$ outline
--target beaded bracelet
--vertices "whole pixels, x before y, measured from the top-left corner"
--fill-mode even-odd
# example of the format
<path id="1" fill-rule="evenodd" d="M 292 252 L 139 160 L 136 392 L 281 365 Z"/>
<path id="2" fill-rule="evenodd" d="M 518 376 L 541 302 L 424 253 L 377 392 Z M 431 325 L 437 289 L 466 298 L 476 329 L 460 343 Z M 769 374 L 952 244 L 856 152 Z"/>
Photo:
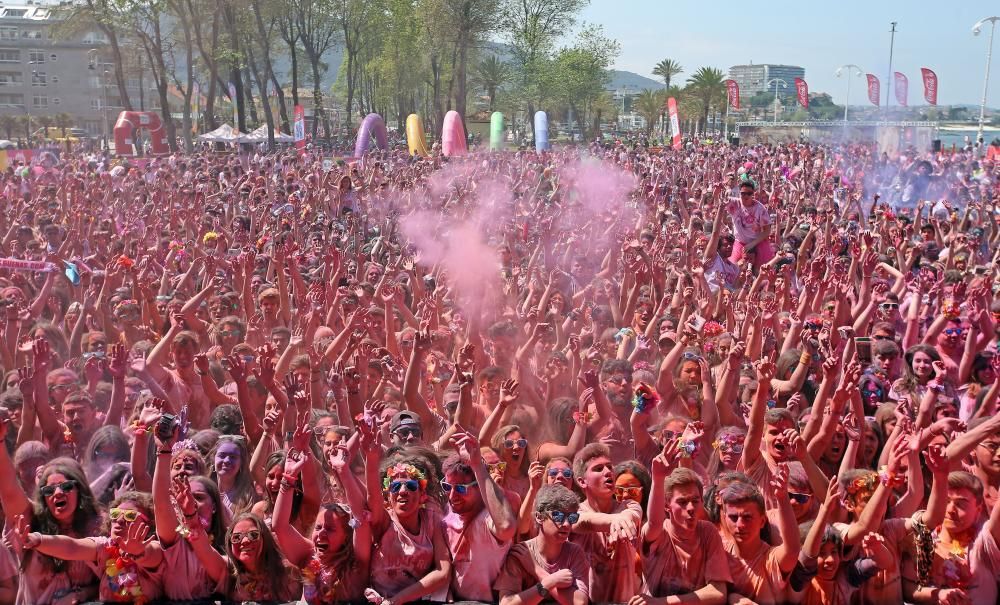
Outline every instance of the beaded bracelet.
<path id="1" fill-rule="evenodd" d="M 138 433 L 143 432 L 147 433 L 151 433 L 153 429 L 152 426 L 141 423 L 137 420 L 134 420 L 131 425 L 129 425 L 133 432 Z"/>

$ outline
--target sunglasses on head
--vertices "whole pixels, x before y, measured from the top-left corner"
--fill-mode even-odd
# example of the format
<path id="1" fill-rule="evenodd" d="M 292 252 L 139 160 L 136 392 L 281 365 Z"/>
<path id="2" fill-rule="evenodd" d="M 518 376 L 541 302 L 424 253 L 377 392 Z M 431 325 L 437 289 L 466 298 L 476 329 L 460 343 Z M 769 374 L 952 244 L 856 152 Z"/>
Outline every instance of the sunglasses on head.
<path id="1" fill-rule="evenodd" d="M 812 496 L 811 494 L 791 492 L 787 492 L 790 500 L 799 504 L 805 504 L 809 502 Z"/>
<path id="2" fill-rule="evenodd" d="M 526 448 L 528 444 L 527 440 L 523 438 L 516 440 L 517 441 L 508 439 L 504 441 L 504 445 L 505 449 L 512 449 L 516 446 L 522 449 Z"/>
<path id="3" fill-rule="evenodd" d="M 140 511 L 131 509 L 111 508 L 109 511 L 109 517 L 112 521 L 116 521 L 120 519 L 123 519 L 128 522 L 133 522 L 141 517 L 145 519 L 147 517 Z"/>
<path id="4" fill-rule="evenodd" d="M 392 481 L 389 486 L 390 493 L 398 493 L 405 487 L 406 491 L 415 492 L 419 490 L 419 481 L 412 479 L 409 480 L 401 481 Z"/>
<path id="5" fill-rule="evenodd" d="M 560 473 L 564 478 L 569 479 L 573 477 L 573 471 L 567 468 L 565 469 L 560 469 L 550 468 L 547 472 L 549 477 L 556 478 Z"/>
<path id="6" fill-rule="evenodd" d="M 557 525 L 562 525 L 563 523 L 568 521 L 571 525 L 575 524 L 579 521 L 580 515 L 576 512 L 568 513 L 561 511 L 550 511 L 549 514 L 550 519 Z"/>
<path id="7" fill-rule="evenodd" d="M 686 361 L 699 361 L 703 358 L 701 356 L 695 353 L 691 352 L 685 352 L 683 355 L 683 359 Z"/>
<path id="8" fill-rule="evenodd" d="M 261 532 L 258 530 L 251 530 L 241 533 L 232 533 L 230 539 L 230 543 L 237 544 L 247 541 L 251 542 L 255 542 L 259 540 L 261 536 Z"/>
<path id="9" fill-rule="evenodd" d="M 77 481 L 71 479 L 55 485 L 47 485 L 39 488 L 39 493 L 46 498 L 53 496 L 57 489 L 65 494 L 77 488 Z"/>
<path id="10" fill-rule="evenodd" d="M 460 495 L 466 495 L 471 487 L 477 486 L 478 482 L 474 481 L 464 484 L 452 484 L 442 480 L 440 483 L 442 490 L 445 494 L 450 494 L 453 489 L 456 492 Z"/>

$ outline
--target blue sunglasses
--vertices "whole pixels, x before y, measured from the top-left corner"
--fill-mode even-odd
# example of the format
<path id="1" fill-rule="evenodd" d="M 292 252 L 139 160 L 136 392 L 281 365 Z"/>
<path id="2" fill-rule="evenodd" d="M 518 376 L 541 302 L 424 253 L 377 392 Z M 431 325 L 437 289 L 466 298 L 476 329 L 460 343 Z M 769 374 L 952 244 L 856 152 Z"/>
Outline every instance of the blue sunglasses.
<path id="1" fill-rule="evenodd" d="M 407 491 L 414 492 L 418 491 L 419 487 L 419 482 L 416 480 L 410 479 L 412 480 L 400 481 L 392 481 L 389 486 L 389 491 L 394 494 L 400 492 L 403 487 L 405 487 Z"/>
<path id="2" fill-rule="evenodd" d="M 572 525 L 576 524 L 579 520 L 580 516 L 578 512 L 566 513 L 562 511 L 550 511 L 549 515 L 551 519 L 555 524 L 560 525 L 567 521 Z"/>
<path id="3" fill-rule="evenodd" d="M 453 489 L 460 495 L 464 495 L 468 493 L 469 488 L 477 485 L 477 480 L 466 484 L 452 484 L 442 480 L 440 483 L 442 489 L 444 493 L 449 494 Z"/>

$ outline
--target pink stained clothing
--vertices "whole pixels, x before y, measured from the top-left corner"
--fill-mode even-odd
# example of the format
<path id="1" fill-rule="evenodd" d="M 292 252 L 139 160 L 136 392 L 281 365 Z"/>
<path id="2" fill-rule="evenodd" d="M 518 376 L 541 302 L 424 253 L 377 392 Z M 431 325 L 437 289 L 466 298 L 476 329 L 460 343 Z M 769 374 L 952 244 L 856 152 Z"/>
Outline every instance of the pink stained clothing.
<path id="1" fill-rule="evenodd" d="M 761 543 L 757 551 L 749 558 L 743 558 L 736 543 L 724 538 L 723 543 L 727 555 L 730 572 L 732 576 L 732 590 L 752 600 L 760 605 L 775 605 L 784 601 L 787 584 L 787 579 L 778 565 L 775 549 L 765 543 Z"/>
<path id="2" fill-rule="evenodd" d="M 341 573 L 320 573 L 315 579 L 315 590 L 311 590 L 304 578 L 302 589 L 302 601 L 308 605 L 333 605 L 340 602 L 353 601 L 365 601 L 364 591 L 369 585 L 369 577 L 366 569 L 357 563 L 353 563 Z M 328 598 L 323 596 L 328 594 Z"/>
<path id="3" fill-rule="evenodd" d="M 163 575 L 167 580 L 163 586 L 163 592 L 165 597 L 170 600 L 188 600 L 203 599 L 213 594 L 222 594 L 225 588 L 225 581 L 218 583 L 213 581 L 195 554 L 187 540 L 178 537 L 177 541 L 164 549 L 164 560 L 161 566 Z M 200 539 L 208 539 L 204 535 Z"/>
<path id="4" fill-rule="evenodd" d="M 485 507 L 466 525 L 461 516 L 452 511 L 444 517 L 441 524 L 447 541 L 453 564 L 453 573 L 451 585 L 454 600 L 492 602 L 496 600 L 493 596 L 493 584 L 499 574 L 511 543 L 498 541 L 494 534 L 494 525 L 488 511 Z"/>
<path id="5" fill-rule="evenodd" d="M 745 207 L 740 200 L 732 200 L 726 206 L 727 211 L 732 217 L 734 236 L 737 243 L 747 244 L 751 242 L 761 234 L 765 227 L 771 224 L 771 217 L 766 207 L 757 200 L 751 206 Z M 734 245 L 734 255 L 736 250 Z"/>
<path id="6" fill-rule="evenodd" d="M 640 574 L 637 568 L 641 564 L 635 543 L 621 541 L 611 544 L 608 540 L 609 536 L 608 532 L 578 532 L 574 530 L 570 540 L 580 546 L 588 556 L 591 570 L 589 584 L 590 597 L 596 603 L 624 603 L 637 593 L 640 586 Z M 641 526 L 642 512 L 640 503 L 630 500 L 622 502 L 616 502 L 610 514 L 618 514 L 626 511 L 633 517 L 636 528 Z M 580 512 L 595 512 L 585 500 L 579 507 Z"/>
<path id="7" fill-rule="evenodd" d="M 52 560 L 34 551 L 25 551 L 22 561 L 22 571 L 15 605 L 71 605 L 96 599 L 98 594 L 98 577 L 87 562 L 79 561 L 59 561 L 61 568 L 58 572 L 53 569 Z"/>
<path id="8" fill-rule="evenodd" d="M 974 541 L 965 553 L 960 552 L 949 545 L 937 540 L 938 534 L 934 532 L 935 546 L 929 584 L 941 588 L 963 588 L 973 604 L 986 603 L 996 603 L 998 594 L 997 578 L 1000 573 L 1000 548 L 990 532 L 985 527 L 980 529 Z M 914 566 L 906 566 L 903 576 L 912 581 L 917 582 L 917 572 Z"/>
<path id="9" fill-rule="evenodd" d="M 689 541 L 678 539 L 665 527 L 655 541 L 643 544 L 642 550 L 643 570 L 643 593 L 656 597 L 687 594 L 699 589 L 712 582 L 732 583 L 732 578 L 720 535 L 716 527 L 710 522 L 698 520 L 694 539 Z"/>
<path id="10" fill-rule="evenodd" d="M 766 240 L 757 244 L 754 249 L 756 254 L 755 259 L 756 264 L 760 265 L 769 261 L 774 257 L 775 253 L 774 247 L 770 241 Z M 744 256 L 746 249 L 745 243 L 738 240 L 733 243 L 733 251 L 729 260 L 734 263 L 739 262 Z"/>
<path id="11" fill-rule="evenodd" d="M 439 513 L 430 509 L 423 509 L 419 512 L 420 530 L 417 535 L 410 534 L 399 522 L 392 511 L 387 511 L 388 524 L 384 532 L 378 539 L 373 552 L 371 570 L 371 586 L 383 597 L 390 598 L 407 587 L 417 582 L 436 567 L 433 536 L 439 529 L 441 518 Z M 428 595 L 427 600 L 444 600 L 443 595 Z"/>
<path id="12" fill-rule="evenodd" d="M 121 596 L 113 584 L 115 578 L 107 575 L 106 570 L 108 555 L 105 551 L 110 542 L 109 538 L 102 536 L 90 538 L 98 545 L 98 554 L 96 560 L 87 562 L 99 579 L 99 596 L 101 601 L 116 602 L 132 602 L 133 598 L 129 596 L 125 597 Z M 137 565 L 135 569 L 143 596 L 149 600 L 156 600 L 163 596 L 162 580 L 164 568 L 162 564 L 153 570 Z"/>
<path id="13" fill-rule="evenodd" d="M 916 512 L 909 518 L 894 518 L 883 520 L 877 532 L 883 536 L 885 546 L 893 556 L 896 565 L 889 569 L 881 568 L 878 573 L 863 584 L 860 589 L 862 603 L 903 603 L 902 584 L 902 565 L 911 563 L 913 555 L 913 548 L 912 532 L 906 527 L 910 521 L 920 521 L 925 511 L 921 510 Z M 844 537 L 850 525 L 838 523 L 833 525 Z M 850 552 L 844 552 L 844 559 L 855 555 L 857 547 Z"/>
<path id="14" fill-rule="evenodd" d="M 858 588 L 852 585 L 848 580 L 846 568 L 842 566 L 832 582 L 823 582 L 814 577 L 806 587 L 805 591 L 794 601 L 802 605 L 850 605 L 852 598 L 857 592 Z M 888 603 L 891 601 L 878 601 L 878 603 Z M 903 603 L 901 601 L 894 601 L 894 603 Z M 864 604 L 871 601 L 863 601 Z"/>
<path id="15" fill-rule="evenodd" d="M 227 574 L 227 595 L 231 601 L 271 601 L 286 602 L 295 600 L 301 593 L 301 587 L 298 571 L 290 566 L 286 566 L 289 572 L 285 582 L 277 586 L 273 578 L 257 577 L 250 574 L 243 574 L 237 578 Z"/>
<path id="16" fill-rule="evenodd" d="M 579 591 L 590 597 L 589 588 L 590 567 L 587 557 L 581 548 L 572 542 L 564 543 L 558 557 L 552 562 L 546 561 L 541 552 L 541 535 L 512 546 L 504 562 L 499 575 L 494 584 L 494 589 L 501 595 L 505 593 L 517 594 L 534 586 L 544 578 L 563 569 L 568 569 L 572 572 L 574 580 L 573 591 Z"/>

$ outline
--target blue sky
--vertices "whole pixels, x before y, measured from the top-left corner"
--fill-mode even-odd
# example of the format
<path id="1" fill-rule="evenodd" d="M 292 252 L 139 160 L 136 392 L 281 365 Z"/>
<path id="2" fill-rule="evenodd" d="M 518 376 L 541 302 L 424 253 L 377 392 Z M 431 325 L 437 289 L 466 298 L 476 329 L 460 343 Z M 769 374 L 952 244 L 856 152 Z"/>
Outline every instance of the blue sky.
<path id="1" fill-rule="evenodd" d="M 807 1 L 766 3 L 738 2 L 731 0 L 591 0 L 591 5 L 583 11 L 582 20 L 603 25 L 607 33 L 621 42 L 622 49 L 614 67 L 650 76 L 654 65 L 663 58 L 675 59 L 685 68 L 684 79 L 702 65 L 723 68 L 742 63 L 782 63 L 804 66 L 811 92 L 829 92 L 839 104 L 846 95 L 846 82 L 833 74 L 840 65 L 853 63 L 881 78 L 884 99 L 889 60 L 890 21 L 898 21 L 893 57 L 893 71 L 905 72 L 909 81 L 909 105 L 924 104 L 919 68 L 930 67 L 939 77 L 938 104 L 980 104 L 990 27 L 986 26 L 978 37 L 971 33 L 972 26 L 983 17 L 1000 14 L 1000 2 L 983 0 L 956 0 L 931 2 L 927 0 L 840 0 L 817 3 Z M 988 106 L 1000 108 L 1000 22 L 994 41 Z M 851 87 L 851 105 L 864 102 L 864 78 L 856 78 Z"/>

